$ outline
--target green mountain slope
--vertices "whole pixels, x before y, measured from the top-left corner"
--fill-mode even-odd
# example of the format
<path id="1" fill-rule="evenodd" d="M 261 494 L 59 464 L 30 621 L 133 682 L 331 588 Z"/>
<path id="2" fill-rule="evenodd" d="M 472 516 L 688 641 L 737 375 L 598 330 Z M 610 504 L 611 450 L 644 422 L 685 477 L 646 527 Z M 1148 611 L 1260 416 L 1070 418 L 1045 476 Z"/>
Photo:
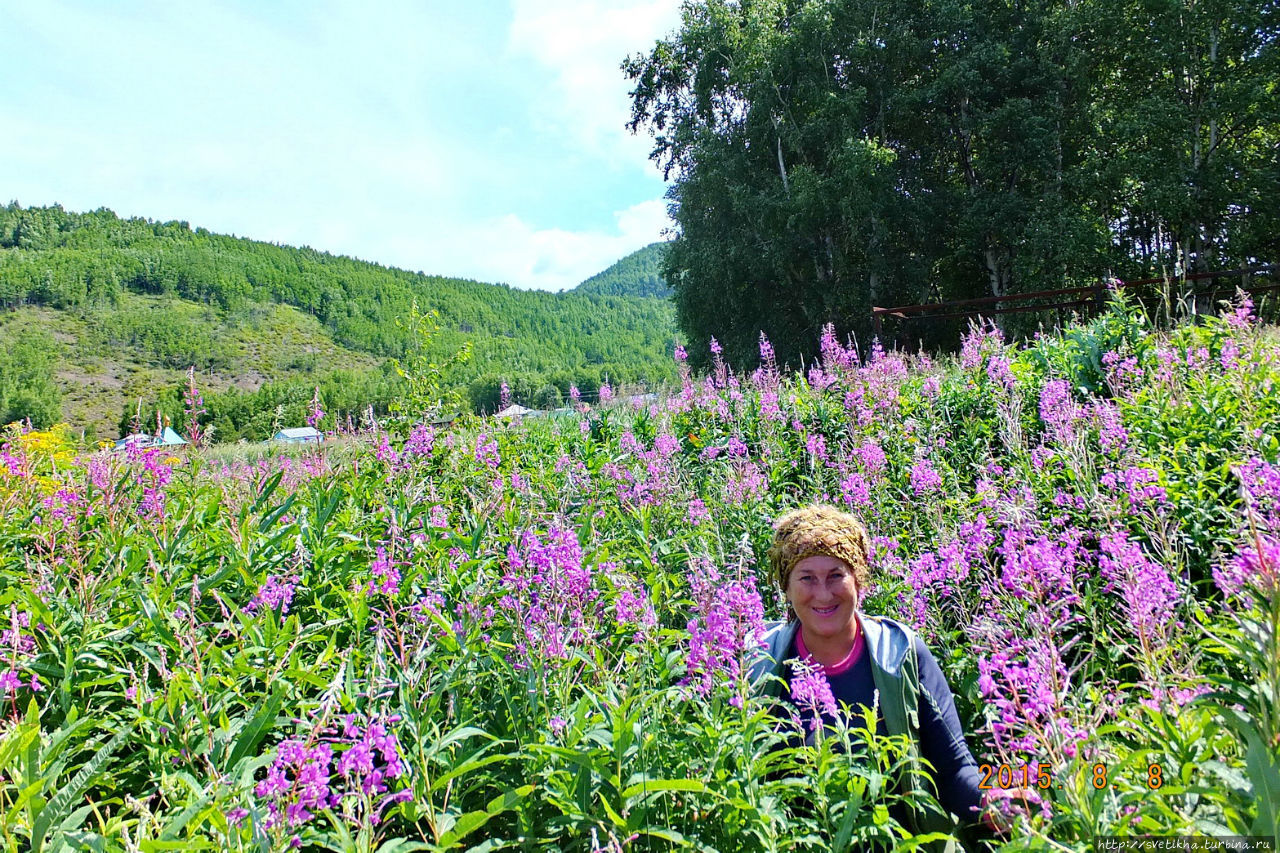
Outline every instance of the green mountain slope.
<path id="1" fill-rule="evenodd" d="M 675 332 L 674 312 L 666 301 L 586 292 L 548 293 L 409 272 L 304 248 L 287 247 L 192 229 L 185 223 L 120 218 L 107 209 L 77 215 L 56 207 L 23 208 L 14 203 L 0 209 L 0 307 L 9 309 L 0 325 L 0 344 L 19 339 L 47 341 L 55 383 L 63 397 L 62 416 L 77 428 L 92 425 L 99 435 L 113 435 L 123 412 L 141 395 L 145 411 L 161 396 L 171 401 L 187 366 L 201 373 L 201 387 L 224 395 L 206 394 L 206 406 L 221 423 L 219 438 L 258 438 L 270 427 L 262 413 L 267 407 L 288 422 L 298 419 L 315 383 L 353 391 L 344 412 L 326 404 L 332 418 L 371 406 L 381 411 L 394 390 L 388 358 L 403 358 L 414 343 L 404 323 L 412 304 L 439 312 L 441 329 L 428 345 L 426 356 L 440 361 L 469 341 L 475 356 L 449 377 L 477 410 L 493 408 L 504 380 L 518 401 L 555 403 L 575 384 L 589 396 L 600 382 L 654 384 L 674 377 L 669 353 Z M 24 415 L 6 405 L 0 381 L 0 418 Z"/>
<path id="2" fill-rule="evenodd" d="M 661 267 L 665 255 L 667 243 L 658 242 L 649 245 L 621 259 L 602 272 L 582 282 L 573 292 L 581 294 L 668 298 L 671 292 L 661 274 Z"/>

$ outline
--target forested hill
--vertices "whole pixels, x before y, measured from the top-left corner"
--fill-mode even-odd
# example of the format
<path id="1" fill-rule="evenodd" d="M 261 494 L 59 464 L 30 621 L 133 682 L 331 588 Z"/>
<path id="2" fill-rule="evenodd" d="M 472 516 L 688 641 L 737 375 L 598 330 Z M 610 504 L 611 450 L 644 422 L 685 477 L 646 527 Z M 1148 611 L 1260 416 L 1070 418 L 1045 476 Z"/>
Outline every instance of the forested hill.
<path id="1" fill-rule="evenodd" d="M 305 248 L 294 248 L 217 234 L 182 223 L 119 218 L 109 209 L 74 214 L 59 207 L 25 208 L 13 203 L 0 209 L 0 307 L 0 345 L 25 341 L 21 363 L 0 365 L 0 416 L 6 421 L 38 411 L 40 421 L 53 415 L 32 400 L 76 394 L 85 380 L 98 378 L 94 397 L 111 396 L 112 424 L 141 396 L 144 410 L 152 408 L 152 397 L 174 398 L 173 379 L 193 365 L 223 397 L 205 398 L 224 438 L 256 438 L 270 426 L 261 409 L 277 409 L 274 420 L 295 420 L 316 383 L 349 392 L 344 407 L 384 406 L 395 378 L 386 361 L 409 353 L 414 338 L 404 322 L 415 300 L 423 311 L 438 310 L 441 328 L 428 345 L 427 356 L 440 361 L 470 341 L 474 356 L 448 378 L 476 409 L 492 409 L 504 380 L 518 402 L 557 404 L 574 384 L 589 397 L 600 383 L 657 383 L 675 375 L 670 355 L 675 330 L 673 309 L 666 301 L 577 291 L 556 294 L 414 273 Z M 102 436 L 104 402 L 95 399 L 91 414 Z M 252 399 L 266 389 L 271 399 Z"/>
<path id="2" fill-rule="evenodd" d="M 669 298 L 671 293 L 661 273 L 668 243 L 655 242 L 621 259 L 605 270 L 581 283 L 575 290 L 579 293 L 607 295 Z"/>

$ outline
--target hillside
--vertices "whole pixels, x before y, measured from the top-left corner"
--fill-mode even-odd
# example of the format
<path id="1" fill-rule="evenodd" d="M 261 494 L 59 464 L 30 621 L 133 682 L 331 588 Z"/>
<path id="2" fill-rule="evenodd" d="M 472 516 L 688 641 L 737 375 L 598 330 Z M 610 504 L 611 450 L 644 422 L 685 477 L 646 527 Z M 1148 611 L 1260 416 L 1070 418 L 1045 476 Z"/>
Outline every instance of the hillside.
<path id="1" fill-rule="evenodd" d="M 25 209 L 14 203 L 0 209 L 0 306 L 9 310 L 0 324 L 0 344 L 24 337 L 47 343 L 52 383 L 62 394 L 61 418 L 107 437 L 141 396 L 145 410 L 162 398 L 173 403 L 187 367 L 198 370 L 209 410 L 222 412 L 221 438 L 260 438 L 273 419 L 263 413 L 283 405 L 285 420 L 297 420 L 315 384 L 332 385 L 343 406 L 325 405 L 333 417 L 387 407 L 395 379 L 387 360 L 408 355 L 416 343 L 403 321 L 414 305 L 439 314 L 440 329 L 426 345 L 425 356 L 439 362 L 469 342 L 474 357 L 446 378 L 476 410 L 493 409 L 504 380 L 518 401 L 557 403 L 575 385 L 589 397 L 601 382 L 655 384 L 675 376 L 669 355 L 675 331 L 673 309 L 662 300 L 589 292 L 548 293 L 409 272 L 310 249 L 282 246 L 190 228 L 188 223 L 122 219 L 106 209 L 80 214 L 54 207 Z M 0 414 L 7 421 L 23 416 L 31 396 L 19 388 L 6 395 L 0 381 Z"/>
<path id="2" fill-rule="evenodd" d="M 621 259 L 603 271 L 581 283 L 573 292 L 581 294 L 668 298 L 671 292 L 660 272 L 668 244 L 657 241 Z"/>

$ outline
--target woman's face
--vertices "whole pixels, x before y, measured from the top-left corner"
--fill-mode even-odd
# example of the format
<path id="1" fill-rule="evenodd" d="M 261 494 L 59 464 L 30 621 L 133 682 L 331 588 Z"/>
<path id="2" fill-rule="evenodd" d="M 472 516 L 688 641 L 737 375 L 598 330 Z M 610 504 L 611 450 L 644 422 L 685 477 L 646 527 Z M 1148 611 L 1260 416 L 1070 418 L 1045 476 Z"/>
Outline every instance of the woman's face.
<path id="1" fill-rule="evenodd" d="M 814 555 L 800 560 L 791 571 L 785 594 L 809 638 L 829 638 L 848 635 L 852 631 L 860 593 L 852 571 L 844 561 L 827 555 Z"/>

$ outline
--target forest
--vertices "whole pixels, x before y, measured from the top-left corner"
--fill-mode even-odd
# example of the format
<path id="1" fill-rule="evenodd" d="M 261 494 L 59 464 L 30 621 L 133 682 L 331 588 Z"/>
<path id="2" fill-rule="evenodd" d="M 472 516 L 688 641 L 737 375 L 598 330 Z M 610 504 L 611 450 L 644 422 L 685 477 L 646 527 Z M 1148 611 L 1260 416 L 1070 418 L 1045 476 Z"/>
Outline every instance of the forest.
<path id="1" fill-rule="evenodd" d="M 621 259 L 603 271 L 581 283 L 576 289 L 580 293 L 622 296 L 626 295 L 665 298 L 670 296 L 670 290 L 662 274 L 662 265 L 665 258 L 666 243 L 653 243 Z"/>
<path id="2" fill-rule="evenodd" d="M 708 367 L 707 339 L 716 337 L 731 364 L 750 363 L 763 329 L 784 364 L 814 359 L 824 323 L 868 341 L 872 306 L 896 306 L 1090 285 L 1113 275 L 1126 280 L 1234 268 L 1277 261 L 1280 235 L 1280 5 L 1270 0 L 1150 3 L 1137 0 L 1045 0 L 1013 4 L 996 0 L 701 0 L 684 5 L 680 31 L 624 63 L 633 85 L 631 128 L 653 135 L 652 158 L 670 183 L 668 195 L 677 233 L 663 265 L 695 366 Z"/>
<path id="3" fill-rule="evenodd" d="M 214 380 L 203 401 L 220 440 L 265 438 L 274 422 L 299 423 L 317 385 L 325 391 L 331 422 L 369 409 L 384 413 L 396 395 L 399 378 L 390 361 L 417 355 L 440 363 L 469 343 L 473 358 L 455 366 L 446 380 L 475 411 L 495 410 L 504 381 L 516 401 L 550 407 L 565 401 L 574 386 L 589 400 L 601 384 L 651 386 L 675 377 L 669 358 L 676 328 L 668 300 L 589 292 L 546 293 L 404 271 L 310 249 L 281 246 L 191 228 L 187 223 L 120 218 L 107 209 L 75 214 L 58 206 L 24 208 L 15 202 L 0 209 L 0 306 L 7 318 L 27 316 L 31 309 L 53 310 L 37 334 L 66 338 L 72 328 L 83 328 L 70 349 L 99 358 L 135 358 L 160 372 L 141 408 L 173 408 L 183 393 L 182 375 L 190 366 Z M 34 426 L 45 426 L 59 419 L 54 375 L 64 359 L 55 340 L 42 357 L 12 353 L 0 384 L 0 401 L 8 418 L 31 417 Z M 296 326 L 309 317 L 318 322 L 299 352 L 277 346 L 271 357 L 248 365 L 246 352 L 274 345 L 281 306 L 302 313 L 287 320 Z M 424 345 L 405 324 L 414 304 L 438 314 L 438 327 Z M 138 410 L 136 398 L 122 399 L 111 422 L 125 428 Z M 249 371 L 266 377 L 262 383 L 231 382 Z"/>

